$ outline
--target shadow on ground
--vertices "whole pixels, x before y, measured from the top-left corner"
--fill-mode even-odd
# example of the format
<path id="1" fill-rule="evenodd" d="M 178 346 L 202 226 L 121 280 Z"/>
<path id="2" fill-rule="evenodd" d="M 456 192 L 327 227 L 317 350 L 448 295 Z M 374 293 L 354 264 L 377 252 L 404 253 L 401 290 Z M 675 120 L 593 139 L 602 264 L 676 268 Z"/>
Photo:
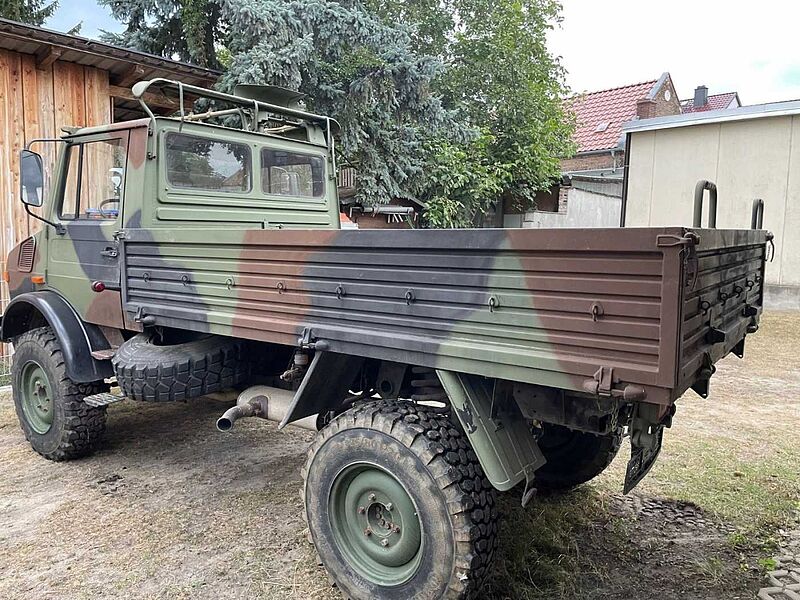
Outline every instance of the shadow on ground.
<path id="1" fill-rule="evenodd" d="M 280 599 L 337 598 L 308 541 L 299 496 L 299 471 L 311 434 L 255 420 L 241 422 L 228 435 L 215 431 L 214 422 L 227 406 L 205 398 L 185 404 L 147 405 L 126 402 L 110 407 L 106 443 L 94 457 L 69 463 L 52 463 L 35 456 L 21 434 L 8 393 L 0 398 L 0 597 L 12 599 L 133 598 L 253 598 Z M 484 599 L 656 598 L 660 600 L 752 598 L 763 578 L 758 558 L 770 556 L 768 534 L 778 528 L 800 497 L 800 451 L 795 429 L 781 426 L 799 416 L 800 388 L 800 315 L 768 317 L 744 361 L 723 360 L 709 402 L 689 396 L 681 402 L 675 427 L 667 434 L 663 456 L 637 492 L 624 498 L 619 492 L 627 457 L 625 447 L 609 470 L 592 483 L 568 494 L 537 497 L 524 511 L 513 494 L 504 495 L 500 504 L 504 516 L 500 553 L 484 594 Z"/>

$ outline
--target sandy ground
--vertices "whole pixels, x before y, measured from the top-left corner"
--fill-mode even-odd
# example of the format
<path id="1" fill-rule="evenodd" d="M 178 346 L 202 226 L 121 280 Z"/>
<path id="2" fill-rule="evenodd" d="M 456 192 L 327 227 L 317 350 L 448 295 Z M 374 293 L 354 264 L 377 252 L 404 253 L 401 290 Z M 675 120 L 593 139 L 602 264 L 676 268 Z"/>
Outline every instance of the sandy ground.
<path id="1" fill-rule="evenodd" d="M 228 435 L 215 431 L 214 422 L 227 405 L 205 398 L 185 404 L 152 406 L 126 402 L 110 407 L 105 444 L 94 457 L 69 463 L 50 463 L 32 452 L 18 427 L 9 394 L 0 397 L 0 598 L 337 598 L 307 541 L 299 498 L 299 471 L 311 433 L 297 430 L 278 431 L 273 424 L 253 420 L 241 422 Z M 762 579 L 757 548 L 737 549 L 729 540 L 751 516 L 728 514 L 710 499 L 705 507 L 686 500 L 703 480 L 688 474 L 687 444 L 702 440 L 759 467 L 762 454 L 770 454 L 769 436 L 780 427 L 795 432 L 780 442 L 797 443 L 800 399 L 800 315 L 780 314 L 768 318 L 761 334 L 754 336 L 745 361 L 727 357 L 713 381 L 712 399 L 705 401 L 690 393 L 682 404 L 674 429 L 668 433 L 662 460 L 637 493 L 624 499 L 618 492 L 627 456 L 622 455 L 599 480 L 568 497 L 539 498 L 524 513 L 513 498 L 504 499 L 503 553 L 485 594 L 492 598 L 620 598 L 652 596 L 662 598 L 752 598 Z M 538 547 L 525 565 L 519 565 L 520 534 L 536 536 L 537 518 L 569 503 L 562 522 L 547 525 L 570 535 L 562 547 L 549 552 Z M 542 577 L 536 566 L 544 559 L 558 563 L 562 555 L 576 570 L 570 582 Z"/>

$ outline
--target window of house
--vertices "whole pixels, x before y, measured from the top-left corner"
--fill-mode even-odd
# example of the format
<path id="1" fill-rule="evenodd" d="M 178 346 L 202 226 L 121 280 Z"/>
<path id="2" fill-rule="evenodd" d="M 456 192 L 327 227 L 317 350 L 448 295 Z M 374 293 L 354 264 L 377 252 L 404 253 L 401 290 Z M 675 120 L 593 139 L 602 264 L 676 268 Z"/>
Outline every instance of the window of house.
<path id="1" fill-rule="evenodd" d="M 119 138 L 89 141 L 70 145 L 67 150 L 67 174 L 60 214 L 61 219 L 114 219 L 118 217 L 124 192 L 125 175 L 127 160 L 127 138 Z"/>
<path id="2" fill-rule="evenodd" d="M 222 192 L 233 192 L 246 193 L 251 190 L 251 152 L 246 144 L 221 141 L 193 135 L 178 133 L 168 133 L 166 139 L 166 166 L 168 183 L 175 188 Z"/>
<path id="3" fill-rule="evenodd" d="M 318 156 L 281 150 L 264 148 L 261 153 L 261 173 L 262 189 L 265 194 L 306 198 L 317 198 L 324 196 L 324 161 L 322 157 Z"/>

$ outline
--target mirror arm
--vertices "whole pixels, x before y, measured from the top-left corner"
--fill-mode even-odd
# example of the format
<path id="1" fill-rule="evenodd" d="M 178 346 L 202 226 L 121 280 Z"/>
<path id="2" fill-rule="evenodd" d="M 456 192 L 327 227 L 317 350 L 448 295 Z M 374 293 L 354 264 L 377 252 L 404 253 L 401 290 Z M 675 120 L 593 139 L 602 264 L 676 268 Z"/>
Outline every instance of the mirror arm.
<path id="1" fill-rule="evenodd" d="M 26 203 L 24 203 L 25 209 L 28 215 L 49 225 L 53 227 L 58 235 L 66 235 L 66 228 L 62 224 L 53 222 L 41 216 L 34 213 L 30 210 L 30 206 Z"/>

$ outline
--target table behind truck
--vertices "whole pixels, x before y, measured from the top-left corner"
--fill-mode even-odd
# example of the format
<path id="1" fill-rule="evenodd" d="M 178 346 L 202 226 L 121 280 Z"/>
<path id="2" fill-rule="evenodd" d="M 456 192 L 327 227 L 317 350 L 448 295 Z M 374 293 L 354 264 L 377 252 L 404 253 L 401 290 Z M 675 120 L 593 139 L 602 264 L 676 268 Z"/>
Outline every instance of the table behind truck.
<path id="1" fill-rule="evenodd" d="M 722 230 L 673 228 L 578 229 L 329 231 L 311 230 L 125 229 L 121 237 L 123 303 L 130 316 L 148 325 L 158 325 L 292 345 L 316 342 L 333 351 L 553 387 L 668 405 L 691 387 L 705 395 L 714 363 L 731 351 L 742 353 L 745 334 L 756 329 L 762 306 L 767 232 L 760 230 Z"/>

